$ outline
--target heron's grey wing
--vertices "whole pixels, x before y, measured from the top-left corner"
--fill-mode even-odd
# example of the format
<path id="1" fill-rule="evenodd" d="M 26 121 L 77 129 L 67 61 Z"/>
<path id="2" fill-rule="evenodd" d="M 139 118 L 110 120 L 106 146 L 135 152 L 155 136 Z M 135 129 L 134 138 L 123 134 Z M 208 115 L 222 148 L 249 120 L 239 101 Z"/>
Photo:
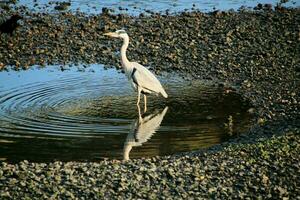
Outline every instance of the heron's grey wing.
<path id="1" fill-rule="evenodd" d="M 162 92 L 163 89 L 162 86 L 159 81 L 148 69 L 137 63 L 133 63 L 135 62 L 131 63 L 133 67 L 132 75 L 131 76 L 133 80 L 134 83 L 141 87 L 150 91 L 156 92 L 158 93 Z"/>

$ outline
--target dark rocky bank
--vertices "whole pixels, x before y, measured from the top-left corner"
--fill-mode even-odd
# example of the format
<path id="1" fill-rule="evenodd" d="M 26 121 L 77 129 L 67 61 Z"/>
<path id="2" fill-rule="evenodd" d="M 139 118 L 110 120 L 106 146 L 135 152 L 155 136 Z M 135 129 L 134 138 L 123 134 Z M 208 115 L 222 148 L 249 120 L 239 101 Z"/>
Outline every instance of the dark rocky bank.
<path id="1" fill-rule="evenodd" d="M 2 162 L 0 169 L 0 187 L 2 198 L 14 199 L 19 198 L 41 199 L 78 198 L 88 199 L 107 198 L 159 198 L 166 199 L 175 197 L 179 198 L 230 198 L 297 199 L 300 195 L 299 186 L 300 174 L 299 161 L 300 157 L 299 128 L 300 122 L 299 118 L 300 34 L 300 9 L 280 9 L 272 10 L 203 13 L 197 12 L 182 13 L 174 16 L 157 14 L 134 17 L 123 15 L 112 15 L 107 12 L 99 15 L 89 16 L 80 13 L 74 14 L 66 12 L 55 15 L 39 13 L 32 13 L 23 8 L 19 10 L 23 17 L 24 25 L 18 28 L 11 37 L 5 34 L 0 34 L 0 69 L 26 69 L 33 65 L 80 63 L 102 63 L 108 66 L 119 66 L 119 55 L 114 54 L 120 47 L 120 42 L 104 38 L 103 33 L 125 27 L 131 39 L 128 56 L 144 65 L 148 65 L 157 73 L 175 71 L 201 80 L 212 80 L 224 86 L 226 92 L 237 91 L 253 104 L 251 111 L 256 116 L 257 122 L 248 132 L 229 142 L 204 151 L 166 157 L 133 160 L 128 162 L 116 161 L 100 161 L 99 163 L 55 162 L 47 164 L 30 163 L 26 161 L 12 165 Z M 0 17 L 4 18 L 13 14 L 8 12 Z"/>

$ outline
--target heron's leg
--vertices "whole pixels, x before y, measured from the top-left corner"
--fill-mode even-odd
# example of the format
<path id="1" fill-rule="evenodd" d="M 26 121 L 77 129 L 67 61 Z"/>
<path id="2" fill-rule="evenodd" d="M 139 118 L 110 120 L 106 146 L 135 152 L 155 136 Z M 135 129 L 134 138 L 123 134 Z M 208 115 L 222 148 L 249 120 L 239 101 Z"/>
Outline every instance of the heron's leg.
<path id="1" fill-rule="evenodd" d="M 138 111 L 139 119 L 138 123 L 141 124 L 142 122 L 142 120 L 140 108 L 139 104 L 137 104 Z"/>
<path id="2" fill-rule="evenodd" d="M 141 90 L 138 86 L 138 95 L 137 104 L 138 106 L 140 102 L 140 98 Z"/>
<path id="3" fill-rule="evenodd" d="M 129 154 L 132 148 L 132 145 L 124 143 L 126 144 L 124 144 L 123 154 L 123 158 L 126 162 L 127 161 L 131 158 L 129 158 Z"/>
<path id="4" fill-rule="evenodd" d="M 147 97 L 144 93 L 144 113 L 146 113 L 147 109 Z"/>

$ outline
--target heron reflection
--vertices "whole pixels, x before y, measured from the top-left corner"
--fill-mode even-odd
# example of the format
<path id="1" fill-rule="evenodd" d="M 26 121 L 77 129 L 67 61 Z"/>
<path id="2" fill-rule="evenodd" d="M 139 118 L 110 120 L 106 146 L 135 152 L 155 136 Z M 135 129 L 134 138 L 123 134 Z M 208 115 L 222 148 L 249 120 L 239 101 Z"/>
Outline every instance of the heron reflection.
<path id="1" fill-rule="evenodd" d="M 132 148 L 137 146 L 141 146 L 146 142 L 149 140 L 159 127 L 166 113 L 167 113 L 168 107 L 165 107 L 161 112 L 157 112 L 157 111 L 144 117 L 141 116 L 140 107 L 138 106 L 137 105 L 139 118 L 133 123 L 131 130 L 128 135 L 125 142 L 123 152 L 123 159 L 125 160 L 129 160 L 129 155 Z"/>

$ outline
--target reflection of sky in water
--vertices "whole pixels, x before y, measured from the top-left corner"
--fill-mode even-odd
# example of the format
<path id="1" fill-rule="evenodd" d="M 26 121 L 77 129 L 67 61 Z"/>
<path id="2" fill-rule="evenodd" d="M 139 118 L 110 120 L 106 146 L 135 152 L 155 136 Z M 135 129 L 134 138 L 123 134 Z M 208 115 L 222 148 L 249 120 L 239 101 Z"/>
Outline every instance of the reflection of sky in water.
<path id="1" fill-rule="evenodd" d="M 33 79 L 35 84 L 41 82 L 46 82 L 59 79 L 66 76 L 61 71 L 59 66 L 50 66 L 52 67 L 42 68 L 38 69 L 38 68 L 34 69 L 34 67 L 28 70 L 13 71 L 7 72 L 0 72 L 0 90 L 6 90 L 17 86 L 29 84 L 33 82 Z M 84 72 L 79 71 L 77 67 L 70 67 L 66 68 L 66 72 L 69 78 L 76 77 L 81 73 L 84 77 L 89 76 L 95 78 L 97 72 L 98 73 L 105 74 L 103 78 L 108 79 L 125 78 L 121 73 L 116 73 L 115 69 L 111 69 L 105 70 L 103 69 L 103 65 L 98 64 L 94 64 L 90 67 L 85 69 Z M 91 75 L 87 75 L 86 73 L 87 72 Z M 79 68 L 82 70 L 82 67 Z"/>
<path id="2" fill-rule="evenodd" d="M 198 9 L 205 12 L 210 11 L 214 9 L 225 10 L 233 9 L 237 10 L 242 6 L 253 8 L 259 3 L 264 4 L 270 4 L 276 5 L 280 0 L 216 0 L 212 1 L 208 0 L 157 0 L 147 1 L 127 0 L 129 1 L 111 0 L 102 1 L 96 0 L 71 0 L 71 10 L 76 11 L 78 8 L 81 11 L 89 13 L 99 13 L 103 7 L 106 7 L 114 9 L 117 12 L 133 14 L 138 14 L 146 10 L 149 10 L 159 12 L 164 11 L 168 9 L 172 12 L 177 12 L 182 11 L 193 8 Z M 43 0 L 36 2 L 29 0 L 20 0 L 18 4 L 21 5 L 25 5 L 31 8 L 37 3 L 35 9 L 42 10 L 47 9 L 43 6 L 49 5 L 50 0 Z M 300 1 L 292 0 L 284 4 L 286 6 L 290 6 L 295 7 L 300 6 Z M 129 9 L 126 11 L 120 11 L 119 8 L 120 7 Z M 53 10 L 53 6 L 49 9 L 49 10 Z"/>

